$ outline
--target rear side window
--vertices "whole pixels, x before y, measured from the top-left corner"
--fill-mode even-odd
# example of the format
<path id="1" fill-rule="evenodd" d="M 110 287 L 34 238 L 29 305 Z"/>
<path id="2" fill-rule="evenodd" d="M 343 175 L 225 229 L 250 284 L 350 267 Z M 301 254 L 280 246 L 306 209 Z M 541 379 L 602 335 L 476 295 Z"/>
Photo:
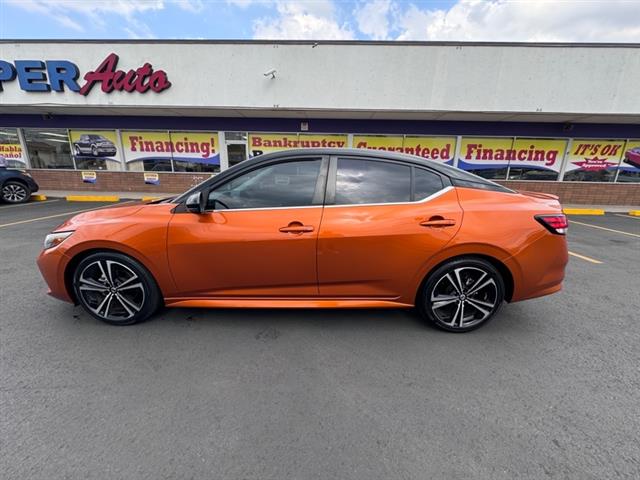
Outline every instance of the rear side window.
<path id="1" fill-rule="evenodd" d="M 337 161 L 335 205 L 386 203 L 409 202 L 411 198 L 411 167 L 394 163 L 368 160 L 339 158 Z"/>
<path id="2" fill-rule="evenodd" d="M 421 200 L 437 192 L 443 188 L 443 185 L 441 177 L 435 173 L 419 168 L 414 168 L 414 200 L 417 201 Z"/>

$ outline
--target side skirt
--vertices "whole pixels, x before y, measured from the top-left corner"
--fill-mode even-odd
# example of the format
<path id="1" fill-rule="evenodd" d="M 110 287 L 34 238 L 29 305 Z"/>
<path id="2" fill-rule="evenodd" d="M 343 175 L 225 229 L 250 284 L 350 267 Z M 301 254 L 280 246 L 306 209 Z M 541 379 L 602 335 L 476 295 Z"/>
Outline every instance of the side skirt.
<path id="1" fill-rule="evenodd" d="M 360 298 L 356 299 L 302 298 L 280 298 L 276 299 L 256 298 L 209 298 L 205 299 L 201 298 L 165 298 L 165 305 L 168 307 L 187 307 L 218 308 L 403 308 L 412 307 L 415 305 L 399 302 L 393 299 L 376 299 Z"/>

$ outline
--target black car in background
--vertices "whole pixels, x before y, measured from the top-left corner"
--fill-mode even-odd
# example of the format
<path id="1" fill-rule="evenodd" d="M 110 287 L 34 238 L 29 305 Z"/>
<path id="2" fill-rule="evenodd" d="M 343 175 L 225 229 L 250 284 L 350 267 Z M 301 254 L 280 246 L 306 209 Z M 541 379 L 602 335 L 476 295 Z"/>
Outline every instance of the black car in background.
<path id="1" fill-rule="evenodd" d="M 82 134 L 78 140 L 73 143 L 73 147 L 75 156 L 91 156 L 95 157 L 114 156 L 117 152 L 116 147 L 112 141 L 98 134 Z"/>
<path id="2" fill-rule="evenodd" d="M 0 200 L 9 203 L 24 203 L 28 201 L 32 193 L 38 191 L 39 187 L 30 175 L 19 170 L 7 168 L 7 161 L 2 157 L 0 157 Z"/>

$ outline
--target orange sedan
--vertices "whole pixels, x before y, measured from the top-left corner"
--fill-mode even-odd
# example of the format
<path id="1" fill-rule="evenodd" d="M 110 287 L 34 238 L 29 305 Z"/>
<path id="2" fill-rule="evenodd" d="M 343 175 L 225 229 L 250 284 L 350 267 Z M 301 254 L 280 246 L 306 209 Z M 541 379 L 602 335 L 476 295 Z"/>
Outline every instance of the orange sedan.
<path id="1" fill-rule="evenodd" d="M 178 197 L 155 202 L 90 211 L 71 218 L 48 235 L 37 263 L 54 297 L 83 306 L 93 316 L 110 324 L 127 325 L 147 319 L 161 307 L 313 307 L 336 308 L 415 307 L 426 320 L 447 331 L 464 332 L 483 325 L 497 313 L 503 302 L 513 302 L 559 292 L 568 258 L 566 239 L 567 222 L 556 196 L 514 191 L 456 168 L 404 154 L 349 149 L 287 150 L 250 159 L 218 175 Z"/>

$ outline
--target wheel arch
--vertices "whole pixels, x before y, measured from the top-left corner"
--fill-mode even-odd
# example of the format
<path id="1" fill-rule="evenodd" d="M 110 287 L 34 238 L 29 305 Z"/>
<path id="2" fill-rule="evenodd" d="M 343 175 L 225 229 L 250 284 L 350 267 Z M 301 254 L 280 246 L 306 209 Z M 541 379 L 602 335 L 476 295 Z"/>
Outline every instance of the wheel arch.
<path id="1" fill-rule="evenodd" d="M 515 286 L 513 274 L 507 265 L 502 261 L 494 256 L 481 253 L 461 253 L 442 260 L 433 266 L 424 276 L 416 292 L 415 301 L 416 306 L 418 303 L 419 297 L 425 284 L 431 276 L 433 272 L 445 264 L 452 261 L 462 259 L 480 259 L 489 262 L 500 274 L 503 280 L 505 289 L 505 295 L 504 297 L 507 302 L 510 302 L 513 296 Z"/>
<path id="2" fill-rule="evenodd" d="M 163 295 L 163 291 L 157 278 L 152 269 L 150 269 L 144 259 L 128 251 L 120 250 L 116 248 L 102 247 L 97 247 L 93 248 L 88 248 L 75 253 L 67 263 L 65 267 L 63 275 L 65 288 L 69 297 L 76 306 L 78 303 L 73 286 L 73 278 L 75 270 L 82 260 L 83 260 L 89 256 L 98 253 L 108 253 L 124 255 L 131 258 L 142 265 L 147 271 L 155 283 L 161 295 Z"/>

